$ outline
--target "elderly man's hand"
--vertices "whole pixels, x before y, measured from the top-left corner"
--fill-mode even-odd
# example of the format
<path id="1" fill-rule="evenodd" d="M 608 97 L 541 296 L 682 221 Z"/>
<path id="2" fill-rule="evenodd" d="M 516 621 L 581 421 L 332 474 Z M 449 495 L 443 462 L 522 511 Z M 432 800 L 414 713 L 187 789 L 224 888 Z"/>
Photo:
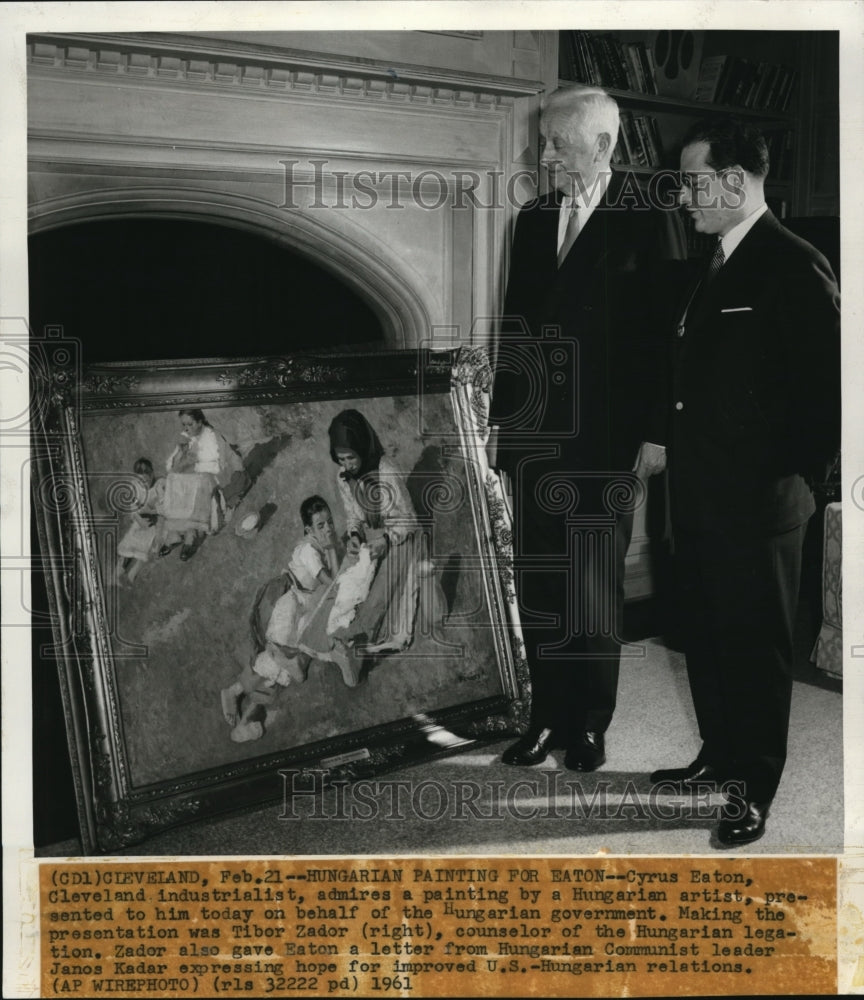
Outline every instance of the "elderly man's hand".
<path id="1" fill-rule="evenodd" d="M 664 446 L 646 442 L 642 442 L 637 455 L 633 470 L 642 480 L 665 471 L 666 466 L 666 451 Z"/>

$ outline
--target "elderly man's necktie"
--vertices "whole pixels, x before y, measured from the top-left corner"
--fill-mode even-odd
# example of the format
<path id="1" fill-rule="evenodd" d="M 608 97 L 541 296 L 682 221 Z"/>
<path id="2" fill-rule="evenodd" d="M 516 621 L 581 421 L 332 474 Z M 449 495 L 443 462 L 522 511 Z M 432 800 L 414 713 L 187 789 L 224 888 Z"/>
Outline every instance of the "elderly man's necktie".
<path id="1" fill-rule="evenodd" d="M 557 259 L 559 269 L 576 239 L 580 231 L 579 212 L 579 204 L 574 202 L 569 215 L 563 241 L 559 250 Z"/>

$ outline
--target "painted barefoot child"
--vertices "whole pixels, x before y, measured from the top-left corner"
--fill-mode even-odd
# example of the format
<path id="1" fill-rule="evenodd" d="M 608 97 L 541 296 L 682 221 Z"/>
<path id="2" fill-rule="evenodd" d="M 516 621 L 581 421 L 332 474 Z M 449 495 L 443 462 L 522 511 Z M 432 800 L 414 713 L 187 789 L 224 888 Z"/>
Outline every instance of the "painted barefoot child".
<path id="1" fill-rule="evenodd" d="M 253 660 L 221 694 L 223 716 L 232 728 L 231 740 L 242 742 L 259 738 L 263 733 L 263 724 L 253 716 L 260 714 L 259 706 L 272 704 L 277 688 L 305 681 L 312 656 L 298 648 L 304 629 L 337 575 L 343 552 L 335 531 L 330 508 L 321 496 L 313 495 L 302 502 L 300 512 L 305 537 L 294 549 L 287 569 L 281 576 L 264 585 L 256 596 L 250 621 L 256 653 Z"/>

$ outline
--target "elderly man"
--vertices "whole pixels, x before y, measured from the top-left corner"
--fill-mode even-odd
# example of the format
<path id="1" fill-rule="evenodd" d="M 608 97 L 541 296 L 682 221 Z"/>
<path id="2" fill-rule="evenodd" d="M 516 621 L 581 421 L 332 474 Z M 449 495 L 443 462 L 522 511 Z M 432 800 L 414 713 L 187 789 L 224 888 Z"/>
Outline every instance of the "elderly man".
<path id="1" fill-rule="evenodd" d="M 637 499 L 637 484 L 631 474 L 640 441 L 652 436 L 645 422 L 662 381 L 664 351 L 660 308 L 669 304 L 663 281 L 664 268 L 685 253 L 674 197 L 668 211 L 653 210 L 632 176 L 613 175 L 610 164 L 619 129 L 618 105 L 598 88 L 570 87 L 551 94 L 543 106 L 540 123 L 543 166 L 553 190 L 521 210 L 515 230 L 489 423 L 499 427 L 497 465 L 511 475 L 514 501 L 514 542 L 518 591 L 532 686 L 532 705 L 529 731 L 503 754 L 506 764 L 531 765 L 543 761 L 551 748 L 564 748 L 567 768 L 590 772 L 605 762 L 605 733 L 615 709 L 619 663 L 624 559 L 630 537 L 634 502 L 616 503 L 619 489 Z"/>
<path id="2" fill-rule="evenodd" d="M 785 763 L 792 680 L 793 631 L 805 526 L 815 507 L 807 480 L 823 476 L 839 442 L 839 298 L 836 280 L 824 256 L 779 224 L 765 204 L 764 183 L 769 164 L 765 140 L 755 127 L 730 119 L 697 123 L 686 136 L 681 156 L 681 203 L 700 232 L 716 235 L 716 246 L 697 283 L 688 289 L 676 314 L 674 370 L 668 432 L 670 489 L 688 674 L 702 745 L 692 765 L 652 774 L 654 782 L 736 782 L 739 788 L 724 808 L 717 833 L 720 845 L 742 845 L 760 838 Z M 643 449 L 641 471 L 651 473 L 665 464 L 661 449 Z"/>

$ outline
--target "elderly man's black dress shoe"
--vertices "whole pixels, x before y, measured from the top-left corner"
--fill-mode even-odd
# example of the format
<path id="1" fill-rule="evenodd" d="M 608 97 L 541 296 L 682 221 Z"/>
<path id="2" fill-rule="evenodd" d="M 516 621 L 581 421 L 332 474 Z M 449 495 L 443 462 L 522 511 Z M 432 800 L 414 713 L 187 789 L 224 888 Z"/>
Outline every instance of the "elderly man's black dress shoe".
<path id="1" fill-rule="evenodd" d="M 728 804 L 724 807 L 717 833 L 719 842 L 726 846 L 737 846 L 751 843 L 757 840 L 763 835 L 770 804 L 750 801 L 744 801 L 745 810 L 744 815 L 740 817 L 741 809 L 738 803 L 733 806 Z"/>
<path id="2" fill-rule="evenodd" d="M 570 746 L 566 753 L 564 762 L 567 769 L 586 772 L 593 771 L 600 767 L 606 761 L 604 734 L 595 732 L 586 731 L 581 734 L 577 742 Z"/>
<path id="3" fill-rule="evenodd" d="M 673 784 L 685 787 L 690 787 L 700 784 L 719 783 L 721 779 L 719 772 L 712 764 L 696 760 L 687 766 L 680 768 L 661 769 L 652 773 L 650 777 L 652 784 Z"/>
<path id="4" fill-rule="evenodd" d="M 506 749 L 502 756 L 502 763 L 510 765 L 535 765 L 544 761 L 552 747 L 553 739 L 553 730 L 548 728 L 539 729 L 532 728 L 516 742 Z"/>

